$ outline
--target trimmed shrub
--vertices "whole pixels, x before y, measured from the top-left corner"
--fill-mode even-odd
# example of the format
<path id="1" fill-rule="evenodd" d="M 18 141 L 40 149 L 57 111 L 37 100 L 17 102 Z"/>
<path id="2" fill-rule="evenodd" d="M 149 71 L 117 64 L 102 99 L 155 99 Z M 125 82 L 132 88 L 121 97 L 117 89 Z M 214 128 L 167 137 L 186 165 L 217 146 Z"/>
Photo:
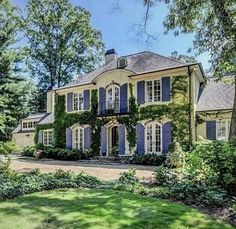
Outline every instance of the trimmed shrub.
<path id="1" fill-rule="evenodd" d="M 34 157 L 35 156 L 35 152 L 36 148 L 35 146 L 30 146 L 22 148 L 21 155 L 24 156 Z"/>
<path id="2" fill-rule="evenodd" d="M 158 166 L 162 165 L 165 161 L 166 160 L 166 156 L 164 155 L 159 155 L 152 153 L 141 155 L 137 153 L 135 153 L 130 159 L 128 162 L 128 163 L 140 165 L 147 165 L 154 166 Z"/>
<path id="3" fill-rule="evenodd" d="M 57 148 L 50 146 L 44 146 L 41 144 L 39 145 L 37 145 L 37 149 L 39 149 L 43 151 L 43 157 L 48 158 L 59 160 L 66 160 L 70 161 L 77 160 L 81 160 L 90 158 L 92 156 L 90 151 L 88 150 L 80 150 L 74 149 L 70 150 L 66 149 Z"/>

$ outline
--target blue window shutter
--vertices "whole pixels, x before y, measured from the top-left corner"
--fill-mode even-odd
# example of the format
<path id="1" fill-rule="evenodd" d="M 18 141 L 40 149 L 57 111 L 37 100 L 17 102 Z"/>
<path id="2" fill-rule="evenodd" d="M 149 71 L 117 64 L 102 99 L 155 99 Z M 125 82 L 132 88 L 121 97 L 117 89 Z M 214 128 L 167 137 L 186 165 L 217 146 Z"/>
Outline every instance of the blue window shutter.
<path id="1" fill-rule="evenodd" d="M 206 124 L 206 135 L 207 139 L 212 140 L 216 140 L 216 121 L 212 120 L 214 121 L 207 121 Z"/>
<path id="2" fill-rule="evenodd" d="M 73 93 L 71 92 L 72 93 L 67 93 L 67 112 L 69 112 L 73 111 Z"/>
<path id="3" fill-rule="evenodd" d="M 126 113 L 128 111 L 128 107 L 127 94 L 127 83 L 123 84 L 120 88 L 120 113 Z"/>
<path id="4" fill-rule="evenodd" d="M 105 127 L 103 127 L 105 126 L 101 127 L 101 153 L 102 155 L 106 155 L 107 153 L 107 131 Z"/>
<path id="5" fill-rule="evenodd" d="M 171 142 L 171 122 L 166 122 L 162 127 L 162 153 L 168 153 L 169 146 Z"/>
<path id="6" fill-rule="evenodd" d="M 122 125 L 118 127 L 119 144 L 119 153 L 120 155 L 124 155 L 125 153 L 125 125 Z"/>
<path id="7" fill-rule="evenodd" d="M 84 148 L 86 149 L 90 149 L 91 139 L 90 131 L 90 127 L 86 127 L 84 130 Z"/>
<path id="8" fill-rule="evenodd" d="M 101 87 L 99 89 L 99 114 L 103 114 L 105 113 L 106 103 L 106 93 L 105 88 Z"/>
<path id="9" fill-rule="evenodd" d="M 72 149 L 72 130 L 70 128 L 66 128 L 66 148 L 68 149 Z"/>
<path id="10" fill-rule="evenodd" d="M 138 123 L 136 127 L 137 135 L 137 150 L 138 154 L 144 154 L 145 150 L 144 143 L 144 127 L 143 125 L 139 123 L 139 125 Z"/>
<path id="11" fill-rule="evenodd" d="M 171 96 L 170 85 L 170 77 L 163 77 L 162 80 L 162 101 L 170 101 Z"/>
<path id="12" fill-rule="evenodd" d="M 41 144 L 43 143 L 43 133 L 41 129 L 38 133 L 38 143 Z"/>
<path id="13" fill-rule="evenodd" d="M 140 104 L 144 104 L 145 102 L 145 81 L 140 81 L 138 82 L 137 83 L 137 103 Z"/>
<path id="14" fill-rule="evenodd" d="M 84 110 L 89 110 L 90 108 L 90 90 L 84 90 Z"/>

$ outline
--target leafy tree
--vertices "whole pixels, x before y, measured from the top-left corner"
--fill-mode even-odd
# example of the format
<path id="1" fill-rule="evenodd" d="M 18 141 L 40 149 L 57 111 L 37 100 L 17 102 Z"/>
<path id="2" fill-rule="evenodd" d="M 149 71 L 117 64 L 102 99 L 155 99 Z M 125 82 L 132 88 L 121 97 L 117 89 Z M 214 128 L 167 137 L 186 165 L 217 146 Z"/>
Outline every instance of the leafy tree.
<path id="1" fill-rule="evenodd" d="M 197 61 L 195 57 L 191 55 L 180 54 L 176 51 L 175 51 L 171 52 L 171 54 L 170 58 L 171 58 L 182 61 L 185 63 L 196 63 Z"/>
<path id="2" fill-rule="evenodd" d="M 81 74 L 89 72 L 96 67 L 102 56 L 103 48 L 101 33 L 95 29 L 90 24 L 90 13 L 81 7 L 75 7 L 66 0 L 29 0 L 26 8 L 27 12 L 25 33 L 29 40 L 29 45 L 28 49 L 29 53 L 28 65 L 31 70 L 33 76 L 37 77 L 40 91 L 45 96 L 45 91 L 56 86 L 62 86 L 68 83 L 75 74 Z M 45 98 L 42 95 L 41 109 L 42 111 Z"/>
<path id="3" fill-rule="evenodd" d="M 234 84 L 236 93 L 236 15 L 235 0 L 198 0 L 200 1 L 192 0 L 148 0 L 143 0 L 145 6 L 149 8 L 160 2 L 165 2 L 169 8 L 169 12 L 164 22 L 166 33 L 172 30 L 176 36 L 180 33 L 190 33 L 195 32 L 195 36 L 194 45 L 200 54 L 204 52 L 209 52 L 211 57 L 210 60 L 216 79 L 220 79 L 227 74 L 231 74 L 235 76 Z M 230 138 L 236 135 L 236 95 L 234 99 L 234 104 L 231 122 L 230 134 Z"/>

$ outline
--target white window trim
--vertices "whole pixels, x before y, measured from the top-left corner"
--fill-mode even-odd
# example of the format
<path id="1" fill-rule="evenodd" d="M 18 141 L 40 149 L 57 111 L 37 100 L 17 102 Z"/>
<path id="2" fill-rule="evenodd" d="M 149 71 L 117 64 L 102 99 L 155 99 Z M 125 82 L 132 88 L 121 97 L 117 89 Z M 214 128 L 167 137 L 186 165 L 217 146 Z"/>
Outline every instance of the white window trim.
<path id="1" fill-rule="evenodd" d="M 114 103 L 115 102 L 114 98 L 115 100 L 115 88 L 118 88 L 119 90 L 119 97 L 118 101 L 119 105 L 119 111 L 120 109 L 120 97 L 121 99 L 120 87 L 119 85 L 113 84 L 106 88 L 106 100 L 105 109 L 108 109 L 108 101 L 109 103 L 108 96 L 108 92 L 111 88 L 112 90 L 112 101 L 110 102 Z"/>
<path id="2" fill-rule="evenodd" d="M 145 133 L 145 153 L 154 153 L 158 155 L 161 155 L 162 154 L 163 146 L 162 147 L 163 143 L 163 137 L 162 139 L 163 133 L 162 135 L 163 130 L 163 126 L 160 122 L 154 121 L 150 122 L 149 122 L 145 124 L 145 129 L 144 127 Z M 147 151 L 148 146 L 147 143 L 147 128 L 150 124 L 153 125 L 155 125 L 156 124 L 160 126 L 160 139 L 161 137 L 160 146 L 160 152 L 151 152 Z"/>
<path id="3" fill-rule="evenodd" d="M 164 103 L 162 101 L 162 78 L 158 78 L 160 79 L 154 79 L 146 80 L 145 83 L 145 103 L 152 104 Z M 154 81 L 155 81 L 158 80 L 160 81 L 160 101 L 154 101 Z M 148 101 L 148 89 L 147 82 L 152 82 L 152 101 Z M 168 102 L 169 104 L 169 101 Z"/>
<path id="4" fill-rule="evenodd" d="M 73 93 L 72 100 L 72 111 L 69 113 L 74 112 L 79 112 L 84 111 L 84 92 L 82 91 L 80 92 L 71 92 Z M 78 96 L 78 110 L 75 110 L 74 107 L 74 95 L 77 94 Z M 79 109 L 79 95 L 81 94 L 83 99 L 82 107 L 83 108 Z"/>
<path id="5" fill-rule="evenodd" d="M 37 122 L 39 121 L 31 121 L 33 120 L 29 121 L 28 120 L 26 121 L 22 121 L 22 130 L 34 130 L 36 125 L 37 125 Z M 32 127 L 28 127 L 29 123 L 32 123 Z M 23 126 L 25 122 L 27 127 L 26 128 L 24 127 Z M 36 122 L 36 123 L 34 126 L 34 122 Z"/>
<path id="6" fill-rule="evenodd" d="M 217 120 L 216 123 L 216 139 L 219 140 L 227 141 L 229 137 L 230 127 L 230 119 L 220 119 L 222 120 Z M 224 139 L 220 137 L 219 136 L 218 134 L 219 122 L 223 122 L 224 120 L 226 124 L 226 131 L 225 135 L 226 133 L 226 138 Z"/>
<path id="7" fill-rule="evenodd" d="M 43 136 L 43 145 L 48 146 L 52 146 L 53 144 L 53 129 L 46 129 L 48 130 L 44 130 L 42 131 L 43 135 L 42 138 Z M 45 144 L 44 137 L 45 133 L 49 133 L 47 132 L 52 132 L 52 144 L 48 144 L 48 138 L 47 141 Z"/>
<path id="8" fill-rule="evenodd" d="M 79 130 L 82 129 L 83 133 L 82 146 L 82 150 L 84 150 L 84 129 L 86 129 L 82 126 L 75 125 L 77 126 L 73 127 L 72 131 L 72 135 L 73 143 L 72 141 L 73 145 L 72 143 L 73 149 L 77 149 L 76 146 L 76 130 L 79 129 Z M 80 138 L 78 143 L 80 144 Z"/>

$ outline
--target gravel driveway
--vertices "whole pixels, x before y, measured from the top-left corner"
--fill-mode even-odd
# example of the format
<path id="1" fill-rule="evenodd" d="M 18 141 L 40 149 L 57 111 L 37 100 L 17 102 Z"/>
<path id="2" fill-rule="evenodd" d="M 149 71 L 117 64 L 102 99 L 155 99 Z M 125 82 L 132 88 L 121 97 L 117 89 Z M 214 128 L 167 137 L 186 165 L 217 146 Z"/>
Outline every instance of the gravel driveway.
<path id="1" fill-rule="evenodd" d="M 103 180 L 113 180 L 118 178 L 120 173 L 126 171 L 131 168 L 135 168 L 137 176 L 145 180 L 153 180 L 153 172 L 156 167 L 152 166 L 129 165 L 125 164 L 97 164 L 85 163 L 77 161 L 63 161 L 48 159 L 36 160 L 35 158 L 23 157 L 13 156 L 11 163 L 11 168 L 17 171 L 21 172 L 25 171 L 29 171 L 33 169 L 40 169 L 41 172 L 52 172 L 58 169 L 62 169 L 66 171 L 72 171 L 76 173 L 79 173 L 83 171 L 88 174 L 99 178 Z"/>

